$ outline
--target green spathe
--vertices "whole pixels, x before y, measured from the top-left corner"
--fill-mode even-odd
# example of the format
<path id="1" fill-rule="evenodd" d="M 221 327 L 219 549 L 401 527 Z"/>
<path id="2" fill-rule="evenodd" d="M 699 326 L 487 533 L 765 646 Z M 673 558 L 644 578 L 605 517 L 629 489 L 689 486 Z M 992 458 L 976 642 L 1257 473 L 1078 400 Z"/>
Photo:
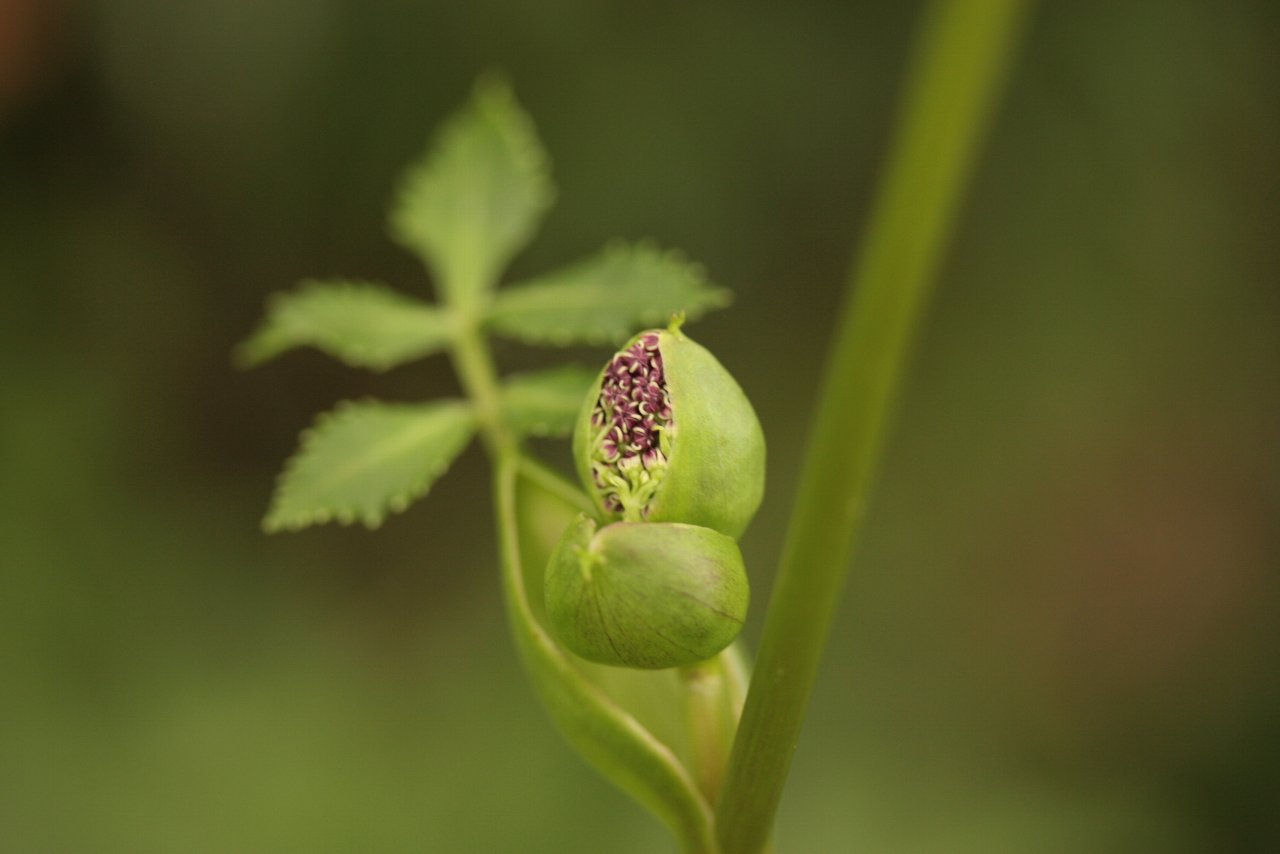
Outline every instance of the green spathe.
<path id="1" fill-rule="evenodd" d="M 600 528 L 592 518 L 582 514 L 565 533 L 548 563 L 545 581 L 547 616 L 553 631 L 567 648 L 583 658 L 601 663 L 645 669 L 661 669 L 689 664 L 715 656 L 740 634 L 749 601 L 749 587 L 741 555 L 733 539 L 708 528 L 680 523 L 616 523 Z"/>
<path id="2" fill-rule="evenodd" d="M 667 458 L 660 472 L 660 483 L 645 504 L 644 522 L 681 522 L 711 528 L 736 539 L 744 532 L 763 498 L 765 470 L 765 440 L 756 413 L 738 383 L 708 350 L 687 337 L 675 326 L 668 330 L 651 330 L 638 334 L 625 345 L 620 354 L 648 336 L 657 336 L 665 390 L 670 402 L 672 427 L 666 448 Z M 607 365 L 589 391 L 575 429 L 573 453 L 581 480 L 605 521 L 641 520 L 607 505 L 605 495 L 592 473 L 592 462 L 600 460 L 600 428 L 591 422 L 609 369 Z"/>

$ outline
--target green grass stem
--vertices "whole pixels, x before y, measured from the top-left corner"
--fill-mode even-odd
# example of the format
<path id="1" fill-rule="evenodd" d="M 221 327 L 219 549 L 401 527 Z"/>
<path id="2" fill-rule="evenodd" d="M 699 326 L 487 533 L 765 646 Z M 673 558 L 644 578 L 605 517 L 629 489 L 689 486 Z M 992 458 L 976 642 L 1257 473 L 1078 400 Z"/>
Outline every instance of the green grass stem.
<path id="1" fill-rule="evenodd" d="M 821 655 L 847 573 L 881 453 L 894 399 L 901 383 L 913 333 L 923 311 L 1017 39 L 1028 3 L 1018 0 L 935 0 L 926 6 L 910 66 L 893 143 L 867 231 L 849 281 L 849 289 L 822 384 L 798 492 L 769 609 L 758 658 L 727 774 L 716 822 L 724 854 L 754 854 L 766 847 Z"/>

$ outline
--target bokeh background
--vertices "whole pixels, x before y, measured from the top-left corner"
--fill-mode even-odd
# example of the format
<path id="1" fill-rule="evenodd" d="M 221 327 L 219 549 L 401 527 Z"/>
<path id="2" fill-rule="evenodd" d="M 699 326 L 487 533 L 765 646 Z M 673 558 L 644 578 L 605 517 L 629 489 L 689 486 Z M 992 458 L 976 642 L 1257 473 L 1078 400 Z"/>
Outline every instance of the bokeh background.
<path id="1" fill-rule="evenodd" d="M 754 398 L 770 441 L 769 496 L 744 545 L 758 598 L 747 640 L 757 639 L 832 318 L 884 153 L 918 3 L 355 2 L 351 0 L 0 0 L 0 850 L 7 852 L 651 852 L 669 850 L 663 828 L 603 783 L 558 741 L 521 674 L 502 619 L 484 458 L 473 448 L 427 498 L 374 533 L 333 527 L 268 538 L 257 528 L 277 469 L 314 413 L 345 397 L 418 399 L 457 391 L 443 358 L 371 376 L 303 351 L 246 374 L 228 358 L 272 292 L 304 276 L 346 274 L 430 293 L 421 268 L 385 238 L 384 213 L 397 175 L 484 69 L 504 69 L 552 154 L 561 201 L 511 275 L 538 273 L 624 235 L 681 247 L 738 295 L 734 307 L 695 326 Z M 1280 67 L 1275 3 L 1045 3 L 1036 12 L 945 264 L 777 824 L 780 852 L 1259 852 L 1280 850 L 1280 250 Z M 548 363 L 548 354 L 502 344 L 505 369 Z M 568 448 L 547 442 L 544 457 L 564 467 Z"/>

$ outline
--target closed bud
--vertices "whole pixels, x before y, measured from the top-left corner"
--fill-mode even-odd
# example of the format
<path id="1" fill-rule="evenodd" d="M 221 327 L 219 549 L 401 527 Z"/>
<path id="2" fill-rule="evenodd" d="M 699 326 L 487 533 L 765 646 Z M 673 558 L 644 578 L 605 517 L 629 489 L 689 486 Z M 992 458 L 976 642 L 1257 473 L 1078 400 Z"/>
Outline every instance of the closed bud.
<path id="1" fill-rule="evenodd" d="M 765 444 L 760 424 L 742 389 L 716 358 L 673 326 L 670 330 L 651 330 L 639 334 L 611 359 L 589 393 L 574 433 L 574 455 L 580 477 L 604 519 L 611 521 L 681 522 L 711 528 L 736 539 L 742 534 L 761 503 L 764 488 Z"/>
<path id="2" fill-rule="evenodd" d="M 551 630 L 567 648 L 582 657 L 600 663 L 646 669 L 661 669 L 689 664 L 712 657 L 731 643 L 739 633 L 747 610 L 749 589 L 742 558 L 734 539 L 708 528 L 680 523 L 614 523 L 601 527 L 585 514 L 567 529 L 549 561 L 545 578 L 546 609 Z"/>

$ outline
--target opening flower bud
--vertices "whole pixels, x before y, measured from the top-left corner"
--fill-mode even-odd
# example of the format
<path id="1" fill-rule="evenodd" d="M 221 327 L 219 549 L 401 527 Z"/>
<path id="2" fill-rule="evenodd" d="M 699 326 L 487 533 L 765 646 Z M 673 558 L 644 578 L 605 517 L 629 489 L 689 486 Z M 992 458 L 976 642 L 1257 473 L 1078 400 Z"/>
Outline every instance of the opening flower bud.
<path id="1" fill-rule="evenodd" d="M 546 608 L 551 629 L 566 647 L 583 658 L 601 663 L 647 669 L 659 669 L 689 664 L 712 657 L 731 643 L 741 631 L 749 600 L 749 587 L 741 555 L 733 539 L 708 528 L 678 523 L 613 523 L 602 528 L 584 514 L 566 531 L 548 563 L 545 581 Z"/>
<path id="2" fill-rule="evenodd" d="M 612 358 L 589 393 L 574 434 L 574 455 L 582 481 L 606 521 L 682 522 L 711 528 L 736 539 L 742 534 L 761 503 L 764 486 L 765 446 L 760 423 L 740 386 L 710 352 L 674 329 L 641 332 Z"/>

